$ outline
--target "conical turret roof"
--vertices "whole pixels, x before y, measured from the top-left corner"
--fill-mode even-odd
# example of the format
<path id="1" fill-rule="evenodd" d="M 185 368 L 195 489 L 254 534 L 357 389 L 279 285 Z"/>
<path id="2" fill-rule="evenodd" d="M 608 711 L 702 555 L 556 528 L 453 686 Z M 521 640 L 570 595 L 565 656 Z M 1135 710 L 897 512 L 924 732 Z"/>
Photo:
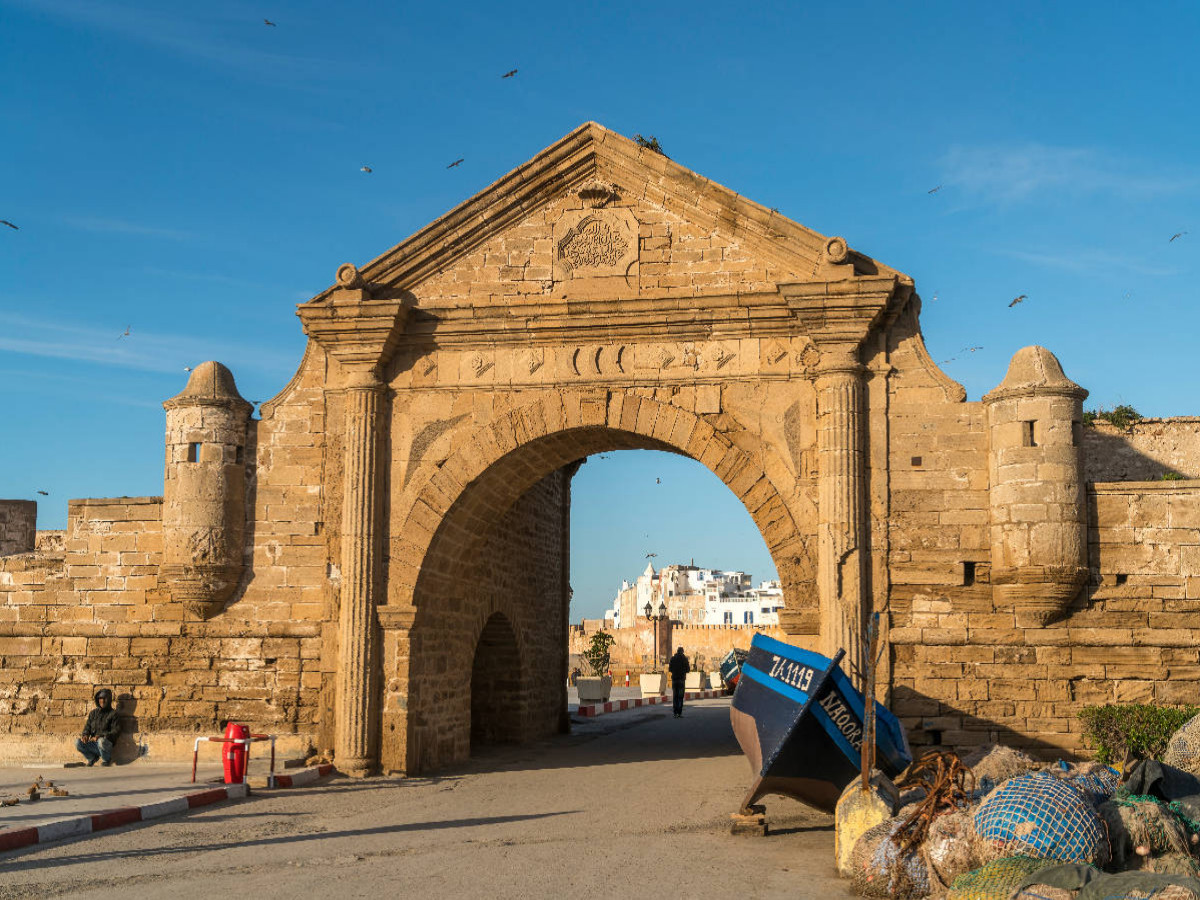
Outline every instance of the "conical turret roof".
<path id="1" fill-rule="evenodd" d="M 183 392 L 163 403 L 164 409 L 171 409 L 183 406 L 222 406 L 235 409 L 243 407 L 247 413 L 254 407 L 239 394 L 232 372 L 227 367 L 217 361 L 206 361 L 195 367 Z"/>

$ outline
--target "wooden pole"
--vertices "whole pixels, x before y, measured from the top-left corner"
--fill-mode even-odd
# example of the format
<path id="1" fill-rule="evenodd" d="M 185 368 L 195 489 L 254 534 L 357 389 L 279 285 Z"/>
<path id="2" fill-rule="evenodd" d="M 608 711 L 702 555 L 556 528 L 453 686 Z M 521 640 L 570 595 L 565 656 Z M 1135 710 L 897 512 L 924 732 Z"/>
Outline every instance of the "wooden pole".
<path id="1" fill-rule="evenodd" d="M 877 649 L 879 613 L 874 613 L 869 620 L 867 639 L 867 648 L 864 699 L 864 724 L 861 748 L 861 766 L 862 790 L 866 792 L 870 791 L 870 774 L 874 765 L 875 745 L 875 729 L 876 719 L 874 695 L 877 664 Z"/>

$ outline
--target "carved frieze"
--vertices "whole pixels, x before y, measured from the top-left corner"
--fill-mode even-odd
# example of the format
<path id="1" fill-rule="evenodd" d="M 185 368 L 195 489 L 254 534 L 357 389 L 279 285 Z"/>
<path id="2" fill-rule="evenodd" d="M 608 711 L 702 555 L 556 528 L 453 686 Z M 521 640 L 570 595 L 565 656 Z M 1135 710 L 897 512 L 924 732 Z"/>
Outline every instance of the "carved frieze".
<path id="1" fill-rule="evenodd" d="M 631 277 L 635 275 L 638 258 L 638 223 L 629 209 L 594 208 L 590 209 L 565 211 L 553 227 L 553 276 L 555 281 L 564 281 L 569 279 L 599 277 Z"/>

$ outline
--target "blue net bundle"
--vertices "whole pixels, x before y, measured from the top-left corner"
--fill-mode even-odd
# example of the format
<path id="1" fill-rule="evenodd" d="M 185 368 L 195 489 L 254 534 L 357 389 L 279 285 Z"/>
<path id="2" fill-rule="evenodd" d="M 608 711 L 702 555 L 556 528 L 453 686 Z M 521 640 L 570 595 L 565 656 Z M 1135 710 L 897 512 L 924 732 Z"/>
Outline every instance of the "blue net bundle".
<path id="1" fill-rule="evenodd" d="M 1108 844 L 1103 825 L 1097 813 L 1079 790 L 1050 773 L 1039 772 L 1010 779 L 984 799 L 975 815 L 974 824 L 983 855 L 1019 855 L 1070 862 L 1102 864 L 1108 860 Z"/>
<path id="2" fill-rule="evenodd" d="M 1112 797 L 1119 784 L 1120 775 L 1114 768 L 1098 764 L 1086 764 L 1069 771 L 1062 780 L 1078 790 L 1091 805 L 1097 806 Z"/>

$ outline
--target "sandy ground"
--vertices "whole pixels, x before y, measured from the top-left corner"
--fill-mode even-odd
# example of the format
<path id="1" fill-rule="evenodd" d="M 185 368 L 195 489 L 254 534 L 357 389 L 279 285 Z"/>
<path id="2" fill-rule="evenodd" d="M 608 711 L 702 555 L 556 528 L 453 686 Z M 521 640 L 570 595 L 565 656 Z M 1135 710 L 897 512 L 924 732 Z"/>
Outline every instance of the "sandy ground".
<path id="1" fill-rule="evenodd" d="M 82 898 L 183 898 L 237 894 L 256 898 L 330 896 L 339 900 L 420 894 L 427 897 L 739 897 L 846 898 L 854 896 L 833 872 L 831 819 L 786 799 L 768 797 L 769 837 L 734 837 L 728 833 L 728 814 L 736 808 L 751 774 L 729 731 L 728 699 L 691 702 L 684 718 L 676 721 L 666 708 L 637 709 L 576 724 L 572 735 L 524 747 L 491 750 L 458 769 L 428 778 L 333 779 L 317 786 L 256 795 L 247 801 L 216 806 L 174 819 L 128 827 L 82 840 L 0 855 L 0 898 L 68 896 Z"/>

